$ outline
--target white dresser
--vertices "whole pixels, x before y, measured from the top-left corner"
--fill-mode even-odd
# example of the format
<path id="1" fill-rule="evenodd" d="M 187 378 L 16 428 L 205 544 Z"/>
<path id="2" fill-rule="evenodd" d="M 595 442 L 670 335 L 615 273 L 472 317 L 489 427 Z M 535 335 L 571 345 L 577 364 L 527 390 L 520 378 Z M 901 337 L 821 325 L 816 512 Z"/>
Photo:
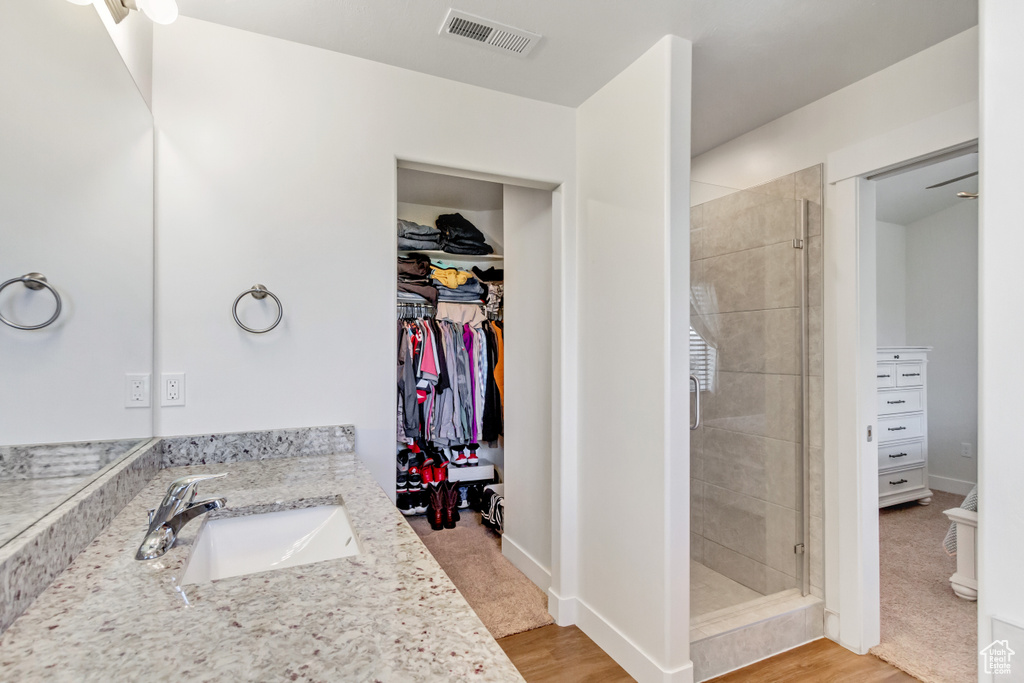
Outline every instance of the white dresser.
<path id="1" fill-rule="evenodd" d="M 879 506 L 883 507 L 915 500 L 924 505 L 930 504 L 932 493 L 928 487 L 927 400 L 927 354 L 931 347 L 878 347 L 877 352 L 877 427 Z"/>

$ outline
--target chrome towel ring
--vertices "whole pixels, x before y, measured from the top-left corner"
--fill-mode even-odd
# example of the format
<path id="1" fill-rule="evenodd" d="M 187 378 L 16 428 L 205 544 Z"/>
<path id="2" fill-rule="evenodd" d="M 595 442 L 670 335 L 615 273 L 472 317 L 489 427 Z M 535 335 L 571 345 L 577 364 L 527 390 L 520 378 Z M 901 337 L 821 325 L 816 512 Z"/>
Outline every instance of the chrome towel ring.
<path id="1" fill-rule="evenodd" d="M 62 310 L 62 299 L 58 293 L 47 281 L 46 277 L 39 273 L 33 272 L 20 277 L 10 279 L 0 285 L 0 291 L 17 282 L 21 282 L 29 289 L 35 291 L 46 289 L 53 295 L 56 303 L 55 311 L 49 319 L 39 325 L 20 325 L 6 318 L 0 312 L 0 322 L 19 330 L 35 330 L 45 328 L 57 320 Z"/>
<path id="2" fill-rule="evenodd" d="M 281 321 L 283 317 L 283 307 L 279 298 L 267 289 L 261 284 L 256 284 L 253 287 L 239 295 L 235 300 L 232 309 L 232 314 L 235 321 L 242 329 L 248 332 L 256 334 L 260 334 L 268 332 L 276 327 Z M 237 307 L 242 298 L 250 293 L 256 300 L 261 300 L 269 296 L 276 302 L 278 309 L 278 314 L 275 322 L 265 329 L 253 329 L 243 324 L 238 317 Z"/>

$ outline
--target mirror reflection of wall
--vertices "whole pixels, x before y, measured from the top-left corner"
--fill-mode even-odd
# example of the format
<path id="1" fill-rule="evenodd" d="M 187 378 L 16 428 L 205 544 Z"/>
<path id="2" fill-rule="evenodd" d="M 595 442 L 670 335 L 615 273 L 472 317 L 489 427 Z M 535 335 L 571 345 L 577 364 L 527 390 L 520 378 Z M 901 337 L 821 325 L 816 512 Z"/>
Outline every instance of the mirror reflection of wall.
<path id="1" fill-rule="evenodd" d="M 0 282 L 38 271 L 63 299 L 59 317 L 44 329 L 20 330 L 0 323 L 0 545 L 82 487 L 96 473 L 131 450 L 131 446 L 152 435 L 152 409 L 127 406 L 129 374 L 150 375 L 153 357 L 153 130 L 151 113 L 95 9 L 57 0 L 0 2 L 0 92 L 4 92 L 0 116 Z M 0 292 L 0 315 L 27 327 L 48 320 L 56 303 L 49 290 L 34 291 L 17 281 Z"/>
<path id="2" fill-rule="evenodd" d="M 978 326 L 978 202 L 957 196 L 960 192 L 978 193 L 978 154 L 968 153 L 881 180 L 877 184 L 877 337 L 879 346 L 933 346 L 928 356 L 928 454 L 930 486 L 940 490 L 969 489 L 977 480 L 977 420 Z"/>

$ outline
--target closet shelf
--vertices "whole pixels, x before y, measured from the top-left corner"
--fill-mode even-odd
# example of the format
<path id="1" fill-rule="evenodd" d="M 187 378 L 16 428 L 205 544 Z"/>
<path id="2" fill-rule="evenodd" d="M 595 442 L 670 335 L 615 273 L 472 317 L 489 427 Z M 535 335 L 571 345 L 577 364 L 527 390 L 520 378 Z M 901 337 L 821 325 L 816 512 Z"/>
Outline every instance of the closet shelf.
<path id="1" fill-rule="evenodd" d="M 469 263 L 485 261 L 502 261 L 504 257 L 503 254 L 469 255 L 461 254 L 454 254 L 438 250 L 398 250 L 399 256 L 407 256 L 412 253 L 420 253 L 428 256 L 433 260 Z"/>
<path id="2" fill-rule="evenodd" d="M 448 480 L 455 482 L 462 482 L 491 481 L 494 476 L 494 467 L 492 463 L 481 458 L 478 465 L 473 466 L 457 467 L 451 464 L 448 465 Z"/>

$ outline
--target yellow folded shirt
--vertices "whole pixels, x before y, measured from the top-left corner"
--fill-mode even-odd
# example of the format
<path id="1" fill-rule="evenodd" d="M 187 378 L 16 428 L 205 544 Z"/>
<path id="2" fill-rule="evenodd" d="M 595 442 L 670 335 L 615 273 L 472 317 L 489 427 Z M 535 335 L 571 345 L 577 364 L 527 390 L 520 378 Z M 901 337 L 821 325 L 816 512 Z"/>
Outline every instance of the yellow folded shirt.
<path id="1" fill-rule="evenodd" d="M 445 286 L 454 289 L 475 277 L 472 272 L 461 271 L 454 268 L 442 269 L 432 265 L 432 277 L 440 282 Z"/>

